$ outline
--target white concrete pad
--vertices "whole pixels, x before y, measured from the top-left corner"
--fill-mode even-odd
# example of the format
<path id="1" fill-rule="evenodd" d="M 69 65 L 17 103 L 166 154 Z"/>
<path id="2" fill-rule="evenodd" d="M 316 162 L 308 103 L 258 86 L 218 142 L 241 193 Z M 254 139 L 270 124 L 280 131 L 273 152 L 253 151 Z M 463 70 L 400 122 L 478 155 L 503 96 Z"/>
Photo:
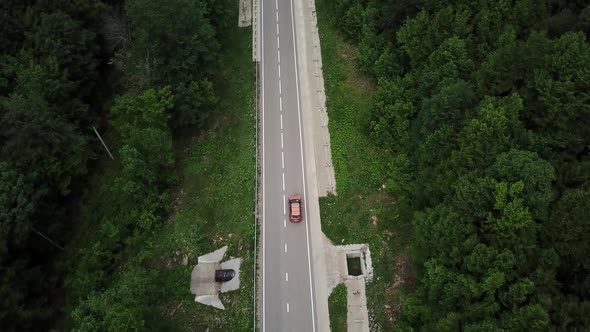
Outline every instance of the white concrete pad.
<path id="1" fill-rule="evenodd" d="M 220 292 L 224 293 L 230 291 L 239 289 L 240 283 L 240 278 L 239 280 L 240 273 L 240 269 L 242 258 L 237 258 L 221 263 L 221 269 L 233 269 L 236 274 L 232 280 L 225 282 L 221 283 Z"/>
<path id="2" fill-rule="evenodd" d="M 305 148 L 309 149 L 313 148 L 312 152 L 313 158 L 305 161 L 315 163 L 317 190 L 319 197 L 324 197 L 332 194 L 336 196 L 336 187 L 335 174 L 333 168 L 328 125 L 329 120 L 326 106 L 320 41 L 317 26 L 317 19 L 315 13 L 315 0 L 294 2 L 298 59 L 298 67 L 300 75 L 301 96 L 304 127 L 306 137 Z"/>
<path id="3" fill-rule="evenodd" d="M 347 288 L 347 321 L 348 331 L 352 331 L 369 332 L 369 325 L 365 288 L 366 283 L 371 281 L 373 277 L 373 272 L 371 255 L 368 244 L 352 244 L 348 245 L 334 246 L 330 240 L 324 236 L 324 248 L 326 267 L 326 280 L 329 293 L 340 283 L 344 283 Z M 347 263 L 347 256 L 360 258 L 362 275 L 354 276 L 349 275 Z"/>
<path id="4" fill-rule="evenodd" d="M 252 0 L 240 0 L 239 3 L 239 11 L 238 26 L 241 27 L 246 27 L 251 25 L 252 23 Z"/>
<path id="5" fill-rule="evenodd" d="M 217 295 L 220 286 L 218 284 L 214 279 L 215 271 L 220 267 L 219 263 L 202 263 L 195 266 L 191 274 L 191 279 L 190 288 L 191 292 L 197 296 L 204 295 Z"/>
<path id="6" fill-rule="evenodd" d="M 214 307 L 223 310 L 226 309 L 220 300 L 217 295 L 203 295 L 201 296 L 196 296 L 195 301 L 200 303 Z"/>
<path id="7" fill-rule="evenodd" d="M 238 258 L 232 259 L 226 262 L 220 263 L 227 250 L 227 245 L 215 251 L 198 257 L 198 263 L 194 268 L 191 274 L 190 289 L 191 293 L 195 295 L 195 301 L 207 305 L 223 310 L 225 309 L 224 306 L 218 296 L 219 292 L 225 292 L 238 289 L 240 284 L 239 281 L 239 272 L 242 259 Z M 233 279 L 228 282 L 215 282 L 215 271 L 219 269 L 232 269 L 237 272 Z"/>
<path id="8" fill-rule="evenodd" d="M 347 289 L 347 325 L 348 331 L 369 332 L 369 320 L 366 305 L 365 279 L 360 275 L 359 277 L 347 279 L 345 282 Z"/>
<path id="9" fill-rule="evenodd" d="M 229 247 L 225 246 L 213 252 L 198 257 L 198 262 L 199 264 L 204 263 L 215 263 L 220 262 L 228 248 Z"/>

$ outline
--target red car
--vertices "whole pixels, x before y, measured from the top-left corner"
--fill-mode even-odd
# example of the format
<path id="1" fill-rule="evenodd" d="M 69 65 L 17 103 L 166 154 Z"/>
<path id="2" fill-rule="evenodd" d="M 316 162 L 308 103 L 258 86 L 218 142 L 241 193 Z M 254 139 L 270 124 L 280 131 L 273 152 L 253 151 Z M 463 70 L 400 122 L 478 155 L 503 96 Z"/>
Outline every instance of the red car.
<path id="1" fill-rule="evenodd" d="M 302 220 L 301 199 L 300 195 L 291 195 L 288 200 L 289 206 L 289 218 L 291 222 L 299 222 Z"/>

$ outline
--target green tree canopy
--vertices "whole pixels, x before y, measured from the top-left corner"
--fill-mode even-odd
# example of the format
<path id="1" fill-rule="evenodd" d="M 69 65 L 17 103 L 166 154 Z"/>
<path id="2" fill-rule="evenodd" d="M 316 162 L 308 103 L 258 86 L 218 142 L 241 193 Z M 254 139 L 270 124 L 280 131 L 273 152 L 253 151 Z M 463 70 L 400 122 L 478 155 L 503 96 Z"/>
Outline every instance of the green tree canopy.
<path id="1" fill-rule="evenodd" d="M 15 94 L 2 101 L 1 105 L 4 111 L 1 118 L 0 130 L 2 143 L 2 154 L 10 157 L 16 167 L 20 169 L 30 169 L 29 178 L 37 184 L 51 184 L 58 188 L 62 193 L 68 193 L 70 182 L 73 176 L 84 174 L 86 170 L 85 161 L 89 152 L 85 152 L 86 139 L 78 133 L 77 128 L 62 117 L 56 107 L 47 103 L 42 97 L 35 95 L 23 96 Z"/>
<path id="2" fill-rule="evenodd" d="M 170 85 L 178 83 L 187 83 L 191 81 L 200 81 L 216 72 L 219 44 L 215 37 L 215 30 L 208 17 L 209 2 L 205 1 L 175 0 L 164 2 L 156 0 L 139 1 L 135 0 L 129 0 L 125 6 L 130 22 L 133 43 L 125 48 L 117 57 L 116 62 L 126 77 L 129 85 L 139 88 Z"/>

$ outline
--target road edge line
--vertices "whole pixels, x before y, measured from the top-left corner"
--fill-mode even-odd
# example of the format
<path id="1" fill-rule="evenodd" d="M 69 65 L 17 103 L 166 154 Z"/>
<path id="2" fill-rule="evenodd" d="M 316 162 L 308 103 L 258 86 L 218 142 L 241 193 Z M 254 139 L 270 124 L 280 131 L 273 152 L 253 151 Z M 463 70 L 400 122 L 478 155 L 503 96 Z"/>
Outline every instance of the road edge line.
<path id="1" fill-rule="evenodd" d="M 302 126 L 301 115 L 300 96 L 299 87 L 298 68 L 297 45 L 295 33 L 295 17 L 293 4 L 293 0 L 290 0 L 291 18 L 293 45 L 293 51 L 295 62 L 295 76 L 296 84 L 297 104 L 299 129 L 301 160 L 302 170 L 302 177 L 305 201 L 305 207 L 306 219 L 305 217 L 308 265 L 310 288 L 311 314 L 312 314 L 312 332 L 316 331 L 315 315 L 314 302 L 315 302 L 313 290 L 313 282 L 311 266 L 311 260 L 309 226 L 307 202 L 307 196 L 306 189 L 307 185 L 305 179 L 305 166 L 303 148 Z"/>
<path id="2" fill-rule="evenodd" d="M 262 124 L 261 139 L 262 161 L 261 159 L 262 177 L 262 217 L 261 222 L 262 226 L 261 235 L 262 241 L 261 245 L 262 257 L 262 303 L 262 314 L 261 331 L 265 332 L 265 319 L 266 315 L 265 310 L 265 270 L 266 266 L 265 261 L 265 244 L 266 239 L 265 228 L 265 168 L 264 163 L 265 159 L 264 140 L 265 123 L 264 119 L 265 115 L 264 86 L 264 54 L 263 50 L 264 38 L 263 36 L 264 32 L 264 3 L 263 5 L 264 0 L 259 0 L 259 8 L 261 14 L 259 20 L 260 25 L 259 55 L 261 71 L 261 122 Z"/>

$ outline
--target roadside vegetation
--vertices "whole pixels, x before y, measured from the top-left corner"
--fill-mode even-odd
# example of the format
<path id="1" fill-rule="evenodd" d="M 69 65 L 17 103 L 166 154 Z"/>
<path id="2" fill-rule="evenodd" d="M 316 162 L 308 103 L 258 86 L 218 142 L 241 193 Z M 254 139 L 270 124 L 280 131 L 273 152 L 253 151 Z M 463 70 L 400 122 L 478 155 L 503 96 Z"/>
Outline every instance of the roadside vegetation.
<path id="1" fill-rule="evenodd" d="M 0 143 L 0 271 L 0 325 L 5 331 L 26 330 L 124 331 L 137 330 L 249 330 L 253 322 L 252 291 L 254 167 L 253 70 L 250 51 L 251 29 L 237 29 L 237 5 L 230 1 L 102 1 L 64 1 L 2 2 L 2 60 L 0 64 Z M 190 274 L 198 256 L 228 244 L 227 257 L 244 257 L 240 290 L 221 296 L 227 309 L 223 312 L 195 303 L 189 291 Z M 96 125 L 116 159 L 111 161 L 91 130 Z"/>
<path id="2" fill-rule="evenodd" d="M 318 8 L 330 121 L 339 197 L 322 201 L 323 227 L 334 242 L 369 242 L 382 262 L 375 262 L 375 276 L 389 279 L 402 261 L 396 259 L 395 240 L 389 240 L 390 252 L 383 252 L 377 241 L 387 241 L 368 222 L 366 211 L 375 204 L 361 205 L 370 191 L 374 194 L 379 183 L 385 184 L 382 202 L 396 202 L 378 210 L 378 227 L 412 224 L 403 235 L 411 240 L 409 253 L 416 270 L 416 285 L 403 296 L 401 311 L 393 325 L 396 330 L 471 331 L 578 331 L 590 329 L 590 232 L 589 204 L 590 200 L 590 101 L 588 97 L 590 74 L 586 65 L 590 59 L 590 5 L 565 1 L 409 1 L 397 2 L 339 0 L 334 2 L 318 1 Z M 376 84 L 369 88 L 353 78 L 346 64 L 352 62 Z M 342 144 L 345 134 L 353 147 L 360 142 L 363 164 Z M 376 298 L 369 295 L 371 314 L 377 317 L 386 309 L 374 307 Z M 359 134 L 360 139 L 341 130 L 342 123 L 349 123 L 349 130 Z M 395 306 L 400 303 L 386 297 L 379 305 Z M 354 44 L 359 53 L 346 52 L 346 44 Z M 376 319 L 373 328 L 387 327 L 382 319 Z M 367 186 L 354 185 L 357 179 Z"/>
<path id="3" fill-rule="evenodd" d="M 335 287 L 329 297 L 330 326 L 331 332 L 343 332 L 347 331 L 347 290 L 345 284 L 341 284 Z"/>
<path id="4" fill-rule="evenodd" d="M 401 202 L 397 202 L 383 187 L 385 183 L 383 160 L 378 148 L 371 140 L 368 134 L 373 97 L 376 87 L 375 80 L 359 71 L 356 66 L 358 51 L 354 45 L 346 41 L 337 29 L 333 20 L 329 19 L 332 12 L 330 1 L 316 1 L 326 93 L 332 154 L 337 184 L 337 196 L 320 199 L 322 230 L 335 245 L 358 243 L 369 243 L 373 262 L 375 278 L 367 287 L 368 307 L 371 325 L 382 330 L 389 330 L 400 302 L 405 283 L 400 279 L 411 280 L 408 263 L 408 245 L 410 236 L 409 218 L 404 216 L 407 211 Z M 331 324 L 334 331 L 346 331 L 346 289 L 342 286 L 333 290 L 344 294 L 334 294 L 329 299 Z"/>
<path id="5" fill-rule="evenodd" d="M 210 125 L 178 140 L 176 146 L 178 185 L 169 191 L 174 201 L 173 215 L 152 232 L 142 232 L 141 245 L 125 259 L 106 290 L 88 297 L 75 309 L 73 316 L 80 329 L 85 329 L 86 320 L 106 320 L 101 326 L 125 330 L 136 328 L 151 330 L 167 329 L 189 331 L 212 329 L 221 331 L 225 330 L 248 331 L 253 323 L 253 305 L 252 300 L 253 270 L 254 146 L 253 90 L 254 80 L 250 43 L 251 30 L 231 27 L 224 35 L 223 47 L 228 53 L 222 56 L 223 66 L 215 80 L 219 101 L 210 117 Z M 195 302 L 189 291 L 190 274 L 199 256 L 225 246 L 229 246 L 225 258 L 241 256 L 244 260 L 240 270 L 240 290 L 220 295 L 227 310 L 222 311 Z M 120 328 L 116 325 L 119 312 L 125 320 Z"/>
<path id="6" fill-rule="evenodd" d="M 175 214 L 160 234 L 152 238 L 157 249 L 150 267 L 160 270 L 164 278 L 163 288 L 170 294 L 161 304 L 161 309 L 170 315 L 176 328 L 187 331 L 197 331 L 209 329 L 213 331 L 251 331 L 253 324 L 253 292 L 254 183 L 255 167 L 254 134 L 254 68 L 251 58 L 251 28 L 231 27 L 224 37 L 223 47 L 226 51 L 222 57 L 224 68 L 219 76 L 219 101 L 211 128 L 202 131 L 183 146 L 179 146 L 179 166 L 181 170 L 181 184 Z M 194 297 L 188 293 L 190 274 L 199 256 L 225 246 L 229 246 L 224 258 L 243 257 L 240 273 L 240 290 L 219 295 L 226 308 L 222 311 L 194 302 Z"/>
<path id="7" fill-rule="evenodd" d="M 244 331 L 252 327 L 252 297 L 254 162 L 253 86 L 254 76 L 250 55 L 250 30 L 220 26 L 216 37 L 199 3 L 128 2 L 128 6 L 147 6 L 139 8 L 128 8 L 128 13 L 136 13 L 141 36 L 151 45 L 162 30 L 171 29 L 195 48 L 185 55 L 177 54 L 170 49 L 161 49 L 166 65 L 158 76 L 137 70 L 137 58 L 150 52 L 134 45 L 117 59 L 124 68 L 131 67 L 130 90 L 142 90 L 142 84 L 167 86 L 153 91 L 159 98 L 137 100 L 133 108 L 143 111 L 137 117 L 124 119 L 122 125 L 138 125 L 157 112 L 146 111 L 160 102 L 162 110 L 168 108 L 173 112 L 167 119 L 154 119 L 151 129 L 164 125 L 184 135 L 177 136 L 175 146 L 158 139 L 154 144 L 149 166 L 154 167 L 154 161 L 166 157 L 168 169 L 154 170 L 138 169 L 129 173 L 167 180 L 155 200 L 164 199 L 161 212 L 156 216 L 147 214 L 150 208 L 138 206 L 141 198 L 131 202 L 131 208 L 138 208 L 138 214 L 130 216 L 142 227 L 127 235 L 115 228 L 115 236 L 125 241 L 125 253 L 108 283 L 99 291 L 83 295 L 71 314 L 77 329 L 120 330 L 142 329 L 151 330 L 169 329 L 190 331 L 207 329 Z M 223 312 L 194 302 L 194 298 L 189 292 L 190 275 L 198 256 L 220 248 L 229 244 L 227 257 L 244 257 L 240 278 L 242 287 L 237 291 L 221 296 L 227 308 Z M 72 289 L 87 290 L 76 283 L 95 269 L 77 263 L 78 270 L 69 279 Z M 97 221 L 101 231 L 112 231 L 111 222 Z M 219 12 L 233 22 L 237 7 L 228 12 Z M 86 262 L 95 260 L 77 256 L 73 260 Z M 175 61 L 179 61 L 176 75 L 171 74 Z M 149 164 L 132 162 L 133 167 L 145 167 Z M 172 21 L 179 21 L 178 26 L 164 27 Z M 171 90 L 176 91 L 175 97 L 166 100 Z M 105 200 L 89 192 L 90 199 Z M 95 244 L 87 248 L 96 256 Z M 159 29 L 153 20 L 161 20 Z M 113 214 L 120 215 L 121 210 L 115 209 Z M 142 194 L 144 202 L 150 195 Z M 107 238 L 113 238 L 113 233 L 107 233 Z M 85 244 L 90 240 L 83 234 Z M 193 65 L 196 74 L 190 74 Z M 127 182 L 134 190 L 138 187 Z M 146 137 L 140 140 L 144 145 Z"/>

